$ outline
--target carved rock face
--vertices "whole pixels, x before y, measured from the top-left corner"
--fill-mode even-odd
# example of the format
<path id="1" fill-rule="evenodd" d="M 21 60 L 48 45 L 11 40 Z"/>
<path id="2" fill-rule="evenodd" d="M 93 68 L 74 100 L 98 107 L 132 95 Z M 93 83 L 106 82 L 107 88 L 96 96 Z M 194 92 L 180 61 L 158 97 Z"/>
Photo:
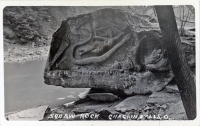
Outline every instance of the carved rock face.
<path id="1" fill-rule="evenodd" d="M 66 87 L 83 88 L 101 88 L 117 94 L 129 95 L 138 94 L 144 94 L 160 90 L 172 79 L 173 75 L 169 71 L 165 73 L 156 75 L 151 72 L 144 72 L 147 70 L 163 70 L 158 68 L 162 66 L 163 53 L 164 52 L 160 43 L 161 40 L 157 32 L 149 30 L 151 26 L 148 22 L 139 18 L 139 17 L 123 11 L 114 9 L 103 9 L 91 13 L 69 18 L 67 20 L 63 21 L 61 27 L 54 33 L 48 60 L 46 66 L 44 75 L 45 83 L 48 84 Z M 141 73 L 137 73 L 137 67 L 141 67 L 144 71 Z M 161 65 L 157 65 L 157 63 Z"/>
<path id="2" fill-rule="evenodd" d="M 153 71 L 166 71 L 171 70 L 170 65 L 169 67 L 169 62 L 166 56 L 166 52 L 164 50 L 162 46 L 163 41 L 161 36 L 158 34 L 160 34 L 159 31 L 155 31 L 151 30 L 153 31 L 142 31 L 137 34 L 138 37 L 140 41 L 136 46 L 136 47 L 132 55 L 133 60 L 134 58 L 135 64 L 136 65 L 138 65 L 142 68 L 139 70 L 144 71 L 148 70 Z"/>

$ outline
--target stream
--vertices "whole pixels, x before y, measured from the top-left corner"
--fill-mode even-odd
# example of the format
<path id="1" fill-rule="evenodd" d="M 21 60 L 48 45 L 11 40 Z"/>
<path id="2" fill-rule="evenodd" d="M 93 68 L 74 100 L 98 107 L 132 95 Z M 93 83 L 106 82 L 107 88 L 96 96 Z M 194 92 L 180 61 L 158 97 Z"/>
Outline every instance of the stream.
<path id="1" fill-rule="evenodd" d="M 46 61 L 47 60 L 36 60 L 32 61 L 28 61 L 23 63 L 4 63 L 4 80 L 5 110 L 5 115 L 8 115 L 14 112 L 23 110 L 35 107 L 35 106 L 44 105 L 49 105 L 50 108 L 54 108 L 58 106 L 66 103 L 71 102 L 77 99 L 79 94 L 85 91 L 87 89 L 83 88 L 63 88 L 59 86 L 55 86 L 49 85 L 44 84 L 43 74 Z"/>

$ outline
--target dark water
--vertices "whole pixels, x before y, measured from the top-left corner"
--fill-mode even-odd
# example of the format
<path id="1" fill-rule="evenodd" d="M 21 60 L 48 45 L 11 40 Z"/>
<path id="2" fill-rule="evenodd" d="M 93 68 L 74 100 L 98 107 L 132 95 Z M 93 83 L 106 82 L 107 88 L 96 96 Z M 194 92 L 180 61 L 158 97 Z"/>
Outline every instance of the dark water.
<path id="1" fill-rule="evenodd" d="M 12 112 L 16 111 L 23 110 L 34 107 L 40 105 L 48 105 L 52 108 L 54 108 L 58 106 L 59 105 L 73 101 L 77 99 L 78 94 L 85 91 L 87 89 L 73 88 L 65 88 L 49 85 L 44 84 L 43 73 L 46 61 L 47 60 L 37 60 L 35 61 L 30 61 L 23 63 L 5 63 L 4 66 L 4 79 L 5 107 L 5 111 L 6 115 Z"/>

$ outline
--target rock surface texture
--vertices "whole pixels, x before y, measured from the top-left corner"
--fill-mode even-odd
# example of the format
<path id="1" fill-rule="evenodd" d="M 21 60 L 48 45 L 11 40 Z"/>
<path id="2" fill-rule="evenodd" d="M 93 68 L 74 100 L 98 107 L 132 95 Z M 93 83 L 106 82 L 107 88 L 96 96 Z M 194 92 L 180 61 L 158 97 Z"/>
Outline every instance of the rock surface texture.
<path id="1" fill-rule="evenodd" d="M 72 104 L 68 104 L 60 106 L 57 108 L 47 112 L 45 115 L 43 120 L 98 120 L 186 120 L 187 118 L 186 113 L 181 100 L 179 94 L 175 94 L 173 95 L 170 93 L 164 92 L 160 92 L 158 93 L 154 93 L 151 95 L 137 95 L 129 97 L 121 98 L 117 100 L 110 102 L 100 102 L 95 99 L 90 98 L 88 97 L 83 100 L 83 99 L 76 101 Z M 90 95 L 92 94 L 98 96 L 97 93 L 91 93 Z M 101 95 L 101 93 L 98 94 Z"/>
<path id="2" fill-rule="evenodd" d="M 104 89 L 115 94 L 122 95 L 145 94 L 151 93 L 163 89 L 173 77 L 173 74 L 170 70 L 169 62 L 161 45 L 162 39 L 159 34 L 159 29 L 153 26 L 148 22 L 140 18 L 140 17 L 121 10 L 113 9 L 103 9 L 91 13 L 69 18 L 67 20 L 63 21 L 61 27 L 54 33 L 51 45 L 50 51 L 45 70 L 44 77 L 46 84 L 65 87 L 80 88 L 95 88 Z M 155 72 L 163 72 L 158 74 Z"/>
<path id="3" fill-rule="evenodd" d="M 86 120 L 186 120 L 187 118 L 186 113 L 181 100 L 179 93 L 177 94 L 168 93 L 163 90 L 162 92 L 156 92 L 151 95 L 137 95 L 129 97 L 118 98 L 118 97 L 109 93 L 89 93 L 84 99 L 80 99 L 76 101 L 64 104 L 52 109 L 47 106 L 41 106 L 18 112 L 12 114 L 5 117 L 10 121 L 17 120 L 46 121 L 53 121 Z M 99 98 L 96 97 L 103 95 Z M 102 97 L 106 97 L 107 98 L 102 98 Z"/>
<path id="4" fill-rule="evenodd" d="M 88 97 L 94 100 L 98 101 L 102 102 L 100 101 L 105 102 L 111 102 L 119 99 L 118 96 L 114 95 L 111 93 L 91 93 L 93 94 L 88 94 Z"/>
<path id="5" fill-rule="evenodd" d="M 12 121 L 24 121 L 22 120 L 27 121 L 39 121 L 44 119 L 45 113 L 46 113 L 51 110 L 50 109 L 47 105 L 45 106 L 41 106 L 26 110 L 22 111 L 9 115 L 8 114 L 7 120 Z"/>
<path id="6" fill-rule="evenodd" d="M 142 110 L 146 104 L 146 100 L 148 99 L 148 96 L 141 96 L 137 95 L 139 96 L 133 96 L 126 99 L 116 106 L 115 105 L 115 110 L 118 111 L 124 112 L 132 110 Z"/>

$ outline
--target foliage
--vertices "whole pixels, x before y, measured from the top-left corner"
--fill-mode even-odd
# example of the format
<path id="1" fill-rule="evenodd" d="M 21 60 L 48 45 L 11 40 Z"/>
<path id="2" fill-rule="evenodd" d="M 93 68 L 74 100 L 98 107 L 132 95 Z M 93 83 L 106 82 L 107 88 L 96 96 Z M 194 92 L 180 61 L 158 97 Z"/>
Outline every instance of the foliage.
<path id="1" fill-rule="evenodd" d="M 178 6 L 177 9 L 179 11 L 179 15 L 177 14 L 176 18 L 180 23 L 180 27 L 179 31 L 181 36 L 184 36 L 185 34 L 185 30 L 186 24 L 190 23 L 194 23 L 194 21 L 191 21 L 192 16 L 196 15 L 195 14 L 195 11 L 193 6 L 188 5 L 186 6 Z"/>
<path id="2" fill-rule="evenodd" d="M 20 44 L 25 44 L 31 42 L 40 42 L 41 39 L 43 34 L 41 30 L 42 26 L 41 20 L 45 20 L 48 12 L 48 10 L 47 8 L 31 7 L 5 7 L 4 10 L 3 19 L 4 29 L 10 29 L 16 34 L 12 37 Z"/>

